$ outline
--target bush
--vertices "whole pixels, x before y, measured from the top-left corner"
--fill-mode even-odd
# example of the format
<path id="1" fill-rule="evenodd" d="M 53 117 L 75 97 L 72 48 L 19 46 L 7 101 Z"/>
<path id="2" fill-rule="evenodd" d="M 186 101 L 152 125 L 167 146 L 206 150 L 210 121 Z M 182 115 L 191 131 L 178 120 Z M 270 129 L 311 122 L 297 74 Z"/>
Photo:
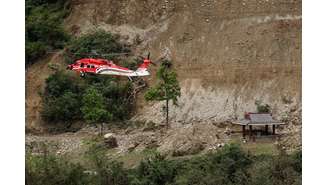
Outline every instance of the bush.
<path id="1" fill-rule="evenodd" d="M 62 158 L 52 155 L 46 152 L 39 156 L 28 154 L 26 157 L 26 165 L 25 172 L 26 176 L 25 178 L 26 184 L 41 185 L 56 185 L 60 184 L 65 185 L 81 185 L 94 184 L 89 181 L 90 177 L 86 174 L 84 172 L 85 169 L 80 165 L 71 163 Z"/>
<path id="2" fill-rule="evenodd" d="M 69 0 L 26 0 L 26 14 L 25 19 L 26 25 L 26 46 L 26 58 L 25 63 L 28 65 L 34 63 L 37 59 L 41 57 L 48 51 L 54 49 L 59 49 L 63 48 L 64 44 L 69 40 L 69 36 L 64 30 L 62 25 L 63 19 L 69 12 L 69 8 L 70 2 Z"/>
<path id="3" fill-rule="evenodd" d="M 302 151 L 300 150 L 301 151 L 297 151 L 293 153 L 291 157 L 293 161 L 292 164 L 293 167 L 295 171 L 301 174 L 302 172 Z"/>
<path id="4" fill-rule="evenodd" d="M 105 99 L 105 105 L 107 110 L 113 114 L 113 119 L 116 120 L 122 120 L 126 119 L 130 117 L 130 114 L 133 110 L 134 100 L 135 102 L 133 95 L 132 97 L 133 88 L 131 83 L 130 82 L 126 83 L 120 83 L 117 81 L 111 80 L 107 80 L 101 83 L 96 83 L 95 86 L 103 95 Z"/>
<path id="5" fill-rule="evenodd" d="M 56 71 L 54 74 L 49 76 L 46 80 L 46 84 L 45 91 L 43 95 L 43 107 L 41 113 L 43 119 L 48 122 L 63 122 L 67 124 L 73 121 L 84 120 L 91 123 L 102 122 L 108 122 L 111 120 L 121 120 L 128 119 L 133 109 L 133 104 L 134 100 L 132 94 L 132 87 L 131 83 L 121 83 L 116 79 L 109 76 L 88 76 L 84 79 L 79 78 L 73 74 L 62 71 Z"/>
<path id="6" fill-rule="evenodd" d="M 114 59 L 118 56 L 115 54 L 120 53 L 128 52 L 131 50 L 118 42 L 118 38 L 113 36 L 111 33 L 102 30 L 98 30 L 93 33 L 86 34 L 78 38 L 73 39 L 69 44 L 66 51 L 65 56 L 66 54 L 66 60 L 69 64 L 73 63 L 77 60 L 83 58 L 102 58 L 110 60 Z"/>
<path id="7" fill-rule="evenodd" d="M 43 96 L 43 108 L 41 112 L 41 115 L 44 120 L 48 122 L 64 122 L 66 123 L 70 121 L 78 120 L 82 118 L 82 114 L 80 110 L 82 97 L 82 92 L 84 91 L 85 85 L 78 80 L 72 76 L 62 71 L 58 71 L 46 79 L 46 85 L 45 92 Z"/>
<path id="8" fill-rule="evenodd" d="M 302 151 L 298 151 L 291 155 L 287 155 L 286 153 L 281 153 L 276 156 L 264 155 L 266 156 L 259 156 L 253 157 L 255 162 L 249 170 L 251 176 L 249 184 L 253 185 L 280 185 L 291 184 L 296 185 L 301 184 L 301 172 L 298 167 L 302 167 L 298 166 L 301 159 L 299 159 L 301 152 Z"/>
<path id="9" fill-rule="evenodd" d="M 122 163 L 114 161 L 110 161 L 107 156 L 107 151 L 103 144 L 96 140 L 89 143 L 89 148 L 85 154 L 89 165 L 87 169 L 77 164 L 73 164 L 61 157 L 49 155 L 45 153 L 40 156 L 35 156 L 27 155 L 26 160 L 26 181 L 30 184 L 93 184 L 134 185 L 165 185 L 169 184 L 178 185 L 188 185 L 192 184 L 199 185 L 215 185 L 219 184 L 236 185 L 297 185 L 301 184 L 301 173 L 299 170 L 301 151 L 289 155 L 282 153 L 276 156 L 267 155 L 253 156 L 242 151 L 240 147 L 236 145 L 225 146 L 222 150 L 206 155 L 184 159 L 169 160 L 160 154 L 156 154 L 142 161 L 136 168 L 130 169 L 124 169 Z M 82 173 L 87 170 L 90 173 Z"/>
<path id="10" fill-rule="evenodd" d="M 45 54 L 47 49 L 46 48 L 45 44 L 41 42 L 37 41 L 35 42 L 26 42 L 25 49 L 26 54 L 26 58 L 27 64 L 29 64 L 36 60 Z"/>
<path id="11" fill-rule="evenodd" d="M 224 179 L 222 183 L 227 184 L 232 184 L 246 182 L 247 178 L 249 175 L 246 170 L 252 163 L 251 157 L 247 155 L 239 146 L 235 144 L 230 144 L 232 145 L 225 145 L 221 151 L 217 153 L 213 157 L 214 160 L 218 166 L 218 171 L 217 173 L 221 174 L 227 178 L 225 179 Z"/>
<path id="12" fill-rule="evenodd" d="M 93 142 L 89 143 L 89 149 L 86 151 L 85 155 L 87 159 L 90 163 L 93 168 L 92 171 L 96 172 L 93 181 L 94 184 L 98 184 L 105 185 L 109 184 L 118 185 L 127 185 L 129 184 L 128 171 L 124 169 L 123 168 L 123 164 L 119 162 L 113 161 L 109 161 L 106 155 L 106 149 L 104 145 L 100 144 L 96 142 Z"/>
<path id="13" fill-rule="evenodd" d="M 182 185 L 193 184 L 209 184 L 213 185 L 220 184 L 246 184 L 249 177 L 247 170 L 252 163 L 251 157 L 244 153 L 239 146 L 233 144 L 231 145 L 227 145 L 221 150 L 219 150 L 212 154 L 192 159 L 192 160 L 183 165 L 183 169 L 179 170 L 179 174 L 176 178 L 176 184 Z"/>
<path id="14" fill-rule="evenodd" d="M 173 183 L 177 172 L 176 169 L 175 163 L 167 160 L 165 160 L 165 157 L 159 154 L 155 154 L 155 155 L 141 162 L 137 169 L 134 177 L 131 184 L 140 185 L 162 185 L 169 184 Z"/>
<path id="15" fill-rule="evenodd" d="M 55 74 L 50 76 L 46 81 L 46 86 L 43 101 L 44 106 L 43 107 L 42 114 L 45 121 L 52 122 L 66 122 L 84 119 L 85 120 L 91 123 L 100 122 L 107 122 L 111 120 L 123 120 L 129 118 L 130 114 L 133 110 L 134 98 L 131 94 L 132 92 L 132 83 L 120 83 L 117 78 L 111 76 L 89 75 L 84 79 L 78 79 L 61 71 L 57 71 Z M 67 61 L 71 62 L 83 57 L 99 57 L 98 55 L 90 56 L 91 52 L 104 53 L 122 52 L 129 51 L 123 45 L 118 42 L 116 37 L 114 37 L 109 33 L 102 31 L 97 31 L 94 33 L 88 34 L 73 40 L 68 47 L 66 54 Z M 125 64 L 136 65 L 133 62 L 125 60 Z M 64 102 L 68 101 L 71 103 L 65 104 Z M 105 58 L 112 58 L 109 55 Z M 71 92 L 71 94 L 67 94 L 67 92 Z"/>
<path id="16" fill-rule="evenodd" d="M 58 71 L 51 75 L 46 79 L 45 96 L 50 98 L 54 97 L 55 98 L 60 96 L 65 92 L 71 92 L 75 94 L 81 94 L 85 88 L 86 84 L 78 78 L 72 74 L 68 73 L 64 71 Z"/>
<path id="17" fill-rule="evenodd" d="M 281 155 L 275 157 L 273 161 L 272 159 L 271 165 L 269 173 L 271 174 L 271 179 L 274 183 L 276 185 L 282 185 L 289 184 L 293 185 L 300 184 L 300 179 L 299 175 L 301 175 L 296 171 L 295 170 L 293 164 L 294 161 L 291 156 L 289 156 L 286 154 L 279 154 Z"/>
<path id="18" fill-rule="evenodd" d="M 104 97 L 103 96 L 98 90 L 91 86 L 91 87 L 87 89 L 83 96 L 82 102 L 83 106 L 81 108 L 82 113 L 85 120 L 91 123 L 95 123 L 106 122 L 112 119 L 112 114 L 105 109 Z"/>
<path id="19" fill-rule="evenodd" d="M 79 99 L 81 98 L 78 95 L 71 92 L 66 92 L 61 96 L 57 98 L 52 98 L 47 101 L 44 106 L 44 110 L 42 113 L 43 118 L 48 121 L 51 122 L 55 122 L 62 121 L 67 122 L 65 121 L 77 120 L 81 118 L 81 113 L 79 109 L 81 103 Z"/>
<path id="20" fill-rule="evenodd" d="M 215 184 L 217 180 L 217 178 L 221 178 L 221 176 L 215 176 L 214 171 L 216 168 L 212 160 L 207 156 L 203 156 L 201 157 L 197 157 L 192 159 L 188 161 L 181 162 L 181 164 L 179 168 L 178 169 L 178 174 L 175 178 L 175 184 L 179 185 L 198 184 Z"/>
<path id="21" fill-rule="evenodd" d="M 263 104 L 261 101 L 257 100 L 256 99 L 255 104 L 257 108 L 257 112 L 260 113 L 270 113 L 271 111 L 271 107 L 267 104 Z"/>

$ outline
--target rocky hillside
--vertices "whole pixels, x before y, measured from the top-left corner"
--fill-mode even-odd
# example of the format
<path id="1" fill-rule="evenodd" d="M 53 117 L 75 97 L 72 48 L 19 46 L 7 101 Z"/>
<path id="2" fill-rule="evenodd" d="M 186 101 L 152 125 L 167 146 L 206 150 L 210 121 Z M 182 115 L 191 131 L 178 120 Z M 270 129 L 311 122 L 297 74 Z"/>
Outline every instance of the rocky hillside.
<path id="1" fill-rule="evenodd" d="M 84 0 L 72 0 L 72 11 L 65 21 L 65 26 L 68 31 L 74 34 L 79 35 L 99 28 L 122 35 L 121 39 L 132 47 L 135 53 L 141 54 L 150 51 L 153 59 L 165 55 L 173 59 L 182 88 L 182 95 L 179 101 L 179 107 L 172 108 L 170 117 L 172 122 L 200 122 L 208 121 L 214 123 L 242 117 L 245 111 L 255 111 L 255 100 L 260 100 L 272 106 L 274 115 L 279 118 L 292 109 L 297 109 L 301 107 L 301 26 L 302 21 L 300 0 L 176 0 L 96 0 L 92 1 Z M 44 62 L 38 63 L 28 69 L 26 75 L 26 94 L 27 126 L 32 127 L 39 122 L 40 95 L 44 86 L 44 80 L 51 72 L 48 68 L 48 63 L 59 63 L 60 53 L 46 58 Z M 162 103 L 146 103 L 141 93 L 138 100 L 138 113 L 134 119 L 152 121 L 159 124 L 164 118 L 160 111 Z M 154 76 L 147 78 L 150 84 L 154 82 Z M 156 68 L 152 67 L 151 71 L 155 74 Z"/>
<path id="2" fill-rule="evenodd" d="M 154 59 L 164 54 L 173 59 L 182 87 L 182 94 L 179 105 L 171 111 L 171 122 L 185 122 L 206 121 L 217 122 L 242 116 L 245 111 L 255 111 L 255 100 L 259 99 L 273 107 L 273 113 L 278 117 L 290 107 L 301 107 L 301 31 L 302 23 L 301 0 L 160 0 L 97 0 L 93 1 L 83 0 L 73 0 L 72 14 L 66 19 L 66 29 L 77 35 L 99 28 L 121 34 L 124 41 L 134 46 L 135 52 L 140 53 L 150 51 Z M 138 115 L 134 118 L 154 121 L 158 123 L 163 120 L 160 103 L 146 104 L 140 95 Z M 154 82 L 154 77 L 149 78 L 150 83 Z"/>

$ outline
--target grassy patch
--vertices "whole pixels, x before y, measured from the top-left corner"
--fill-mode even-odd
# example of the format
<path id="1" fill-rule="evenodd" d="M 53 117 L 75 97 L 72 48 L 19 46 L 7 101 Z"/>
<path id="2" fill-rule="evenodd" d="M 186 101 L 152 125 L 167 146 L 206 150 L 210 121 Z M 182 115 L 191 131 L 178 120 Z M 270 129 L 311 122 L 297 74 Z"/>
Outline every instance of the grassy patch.
<path id="1" fill-rule="evenodd" d="M 235 138 L 234 138 L 228 143 L 234 143 L 239 144 L 244 151 L 252 153 L 254 155 L 276 155 L 278 154 L 278 150 L 276 146 L 271 138 L 257 138 L 255 142 L 251 141 L 249 141 L 245 143 L 243 143 L 241 139 Z"/>
<path id="2" fill-rule="evenodd" d="M 146 149 L 147 150 L 139 151 L 134 151 L 120 155 L 114 159 L 116 160 L 123 163 L 124 167 L 127 168 L 133 168 L 139 165 L 141 161 L 153 155 L 155 152 L 154 150 L 150 150 Z"/>

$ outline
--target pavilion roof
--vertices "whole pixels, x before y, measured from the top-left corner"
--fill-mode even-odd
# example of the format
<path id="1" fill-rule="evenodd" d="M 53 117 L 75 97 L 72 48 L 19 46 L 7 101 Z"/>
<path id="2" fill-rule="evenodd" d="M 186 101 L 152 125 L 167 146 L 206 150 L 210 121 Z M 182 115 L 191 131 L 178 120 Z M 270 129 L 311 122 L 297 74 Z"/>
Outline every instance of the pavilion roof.
<path id="1" fill-rule="evenodd" d="M 241 120 L 239 120 L 236 122 L 234 123 L 241 125 L 277 125 L 284 124 L 284 123 L 273 119 L 271 114 L 269 113 L 246 113 L 245 115 L 245 119 Z"/>

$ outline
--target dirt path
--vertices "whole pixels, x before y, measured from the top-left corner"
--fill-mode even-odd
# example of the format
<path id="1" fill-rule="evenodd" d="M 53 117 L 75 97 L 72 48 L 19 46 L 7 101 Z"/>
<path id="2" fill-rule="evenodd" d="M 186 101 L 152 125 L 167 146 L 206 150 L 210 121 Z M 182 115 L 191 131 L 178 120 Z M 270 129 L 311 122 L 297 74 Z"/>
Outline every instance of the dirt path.
<path id="1" fill-rule="evenodd" d="M 61 154 L 62 154 L 79 151 L 82 147 L 84 141 L 92 136 L 92 135 L 83 134 L 79 133 L 62 133 L 64 134 L 50 135 L 35 135 L 27 134 L 25 138 L 25 143 L 27 152 L 28 150 L 34 153 L 40 153 L 45 149 L 44 147 L 46 144 L 48 150 L 52 153 Z"/>

